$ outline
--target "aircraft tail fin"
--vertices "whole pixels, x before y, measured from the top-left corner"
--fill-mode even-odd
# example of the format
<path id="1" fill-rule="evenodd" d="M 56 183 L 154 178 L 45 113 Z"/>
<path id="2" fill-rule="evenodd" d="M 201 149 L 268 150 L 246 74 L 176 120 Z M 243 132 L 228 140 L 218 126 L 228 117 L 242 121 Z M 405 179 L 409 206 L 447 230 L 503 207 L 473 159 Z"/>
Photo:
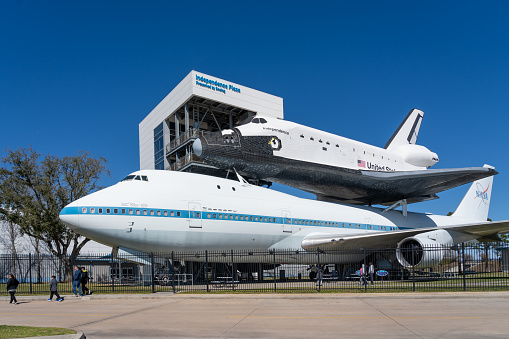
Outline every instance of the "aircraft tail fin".
<path id="1" fill-rule="evenodd" d="M 419 132 L 424 112 L 420 110 L 416 109 L 412 109 L 407 115 L 403 121 L 395 132 L 389 140 L 385 146 L 385 149 L 392 149 L 396 147 L 401 145 L 412 144 L 416 144 L 417 137 Z"/>
<path id="2" fill-rule="evenodd" d="M 470 188 L 453 214 L 453 216 L 460 217 L 470 218 L 485 221 L 487 221 L 493 183 L 493 175 L 476 181 L 471 184 Z M 493 167 L 485 164 L 483 167 L 495 169 Z"/>

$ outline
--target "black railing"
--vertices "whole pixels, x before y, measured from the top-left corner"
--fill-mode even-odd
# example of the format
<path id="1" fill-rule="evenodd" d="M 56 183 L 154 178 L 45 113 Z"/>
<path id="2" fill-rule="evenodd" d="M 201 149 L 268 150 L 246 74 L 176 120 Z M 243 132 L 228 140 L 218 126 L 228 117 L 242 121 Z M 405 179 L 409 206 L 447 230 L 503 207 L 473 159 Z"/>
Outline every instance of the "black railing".
<path id="1" fill-rule="evenodd" d="M 506 244 L 464 244 L 449 248 L 441 246 L 424 248 L 413 246 L 402 249 L 379 249 L 319 250 L 312 252 L 298 250 L 260 251 L 242 250 L 154 253 L 132 255 L 121 251 L 117 254 L 81 255 L 64 267 L 62 263 L 66 261 L 51 255 L 20 254 L 15 256 L 0 255 L 0 294 L 7 294 L 5 285 L 9 273 L 14 273 L 20 282 L 17 294 L 49 294 L 48 282 L 53 274 L 59 281 L 59 294 L 72 293 L 71 266 L 83 267 L 89 272 L 90 280 L 87 286 L 93 293 L 215 292 L 223 291 L 248 292 L 307 292 L 434 291 L 509 290 L 509 251 Z M 367 275 L 360 275 L 359 271 L 363 264 Z M 369 274 L 370 262 L 373 263 L 373 274 Z M 401 260 L 406 260 L 406 266 L 400 265 Z"/>

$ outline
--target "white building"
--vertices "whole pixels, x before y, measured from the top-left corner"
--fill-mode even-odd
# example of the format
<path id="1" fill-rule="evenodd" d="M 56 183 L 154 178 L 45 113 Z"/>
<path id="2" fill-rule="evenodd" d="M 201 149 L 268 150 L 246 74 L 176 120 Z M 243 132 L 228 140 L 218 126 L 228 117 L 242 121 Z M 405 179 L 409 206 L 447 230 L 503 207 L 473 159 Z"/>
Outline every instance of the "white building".
<path id="1" fill-rule="evenodd" d="M 203 131 L 216 131 L 237 126 L 247 119 L 258 114 L 283 119 L 283 102 L 282 98 L 258 91 L 244 86 L 195 71 L 191 71 L 143 120 L 139 125 L 139 135 L 140 169 L 160 169 L 195 172 L 222 176 L 224 172 L 202 163 L 192 150 L 192 143 Z"/>

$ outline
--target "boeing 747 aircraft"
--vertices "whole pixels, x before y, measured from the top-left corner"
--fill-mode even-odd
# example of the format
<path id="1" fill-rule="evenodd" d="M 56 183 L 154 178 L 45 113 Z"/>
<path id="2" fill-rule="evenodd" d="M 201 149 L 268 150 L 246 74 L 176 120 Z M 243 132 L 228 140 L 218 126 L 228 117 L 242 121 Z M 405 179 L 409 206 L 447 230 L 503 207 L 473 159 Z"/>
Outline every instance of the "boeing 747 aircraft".
<path id="1" fill-rule="evenodd" d="M 486 222 L 492 188 L 493 176 L 472 183 L 471 187 L 452 216 L 442 216 L 429 214 L 409 213 L 405 216 L 399 211 L 363 206 L 355 206 L 304 199 L 249 184 L 239 176 L 239 181 L 182 172 L 143 170 L 132 173 L 117 184 L 77 200 L 65 207 L 60 214 L 61 220 L 72 229 L 82 235 L 114 248 L 123 247 L 142 252 L 163 252 L 193 250 L 242 250 L 293 249 L 303 252 L 315 253 L 318 248 L 325 250 L 347 248 L 396 248 L 394 254 L 402 265 L 408 267 L 410 260 L 403 249 L 413 246 L 417 248 L 418 259 L 412 264 L 416 267 L 430 267 L 438 264 L 446 257 L 448 251 L 426 250 L 426 246 L 434 245 L 438 248 L 509 231 L 509 221 Z M 337 257 L 328 261 L 340 263 L 356 261 L 362 258 Z M 246 255 L 246 263 L 253 259 Z M 273 258 L 269 257 L 266 262 L 272 262 Z M 285 263 L 291 260 L 286 256 Z"/>
<path id="2" fill-rule="evenodd" d="M 424 112 L 413 108 L 383 149 L 291 122 L 272 118 L 254 117 L 247 123 L 236 128 L 213 133 L 205 134 L 195 141 L 193 147 L 195 153 L 206 163 L 225 170 L 235 170 L 245 177 L 267 180 L 297 188 L 315 194 L 318 200 L 334 202 L 369 205 L 381 204 L 388 205 L 398 202 L 406 204 L 439 198 L 436 193 L 496 174 L 493 169 L 477 167 L 450 169 L 427 169 L 439 161 L 437 154 L 416 143 Z"/>

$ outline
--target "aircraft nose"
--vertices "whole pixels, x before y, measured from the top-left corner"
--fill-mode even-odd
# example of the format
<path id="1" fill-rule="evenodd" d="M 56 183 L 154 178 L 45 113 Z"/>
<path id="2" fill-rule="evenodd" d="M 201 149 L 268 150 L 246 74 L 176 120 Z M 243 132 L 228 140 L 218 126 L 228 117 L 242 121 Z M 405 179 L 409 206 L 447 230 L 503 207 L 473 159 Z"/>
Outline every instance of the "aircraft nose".
<path id="1" fill-rule="evenodd" d="M 193 150 L 195 154 L 199 157 L 202 155 L 203 148 L 202 147 L 202 143 L 200 139 L 196 139 L 193 143 Z"/>
<path id="2" fill-rule="evenodd" d="M 78 207 L 65 206 L 62 210 L 59 215 L 60 220 L 67 226 L 73 230 L 77 230 L 79 227 L 79 220 Z"/>

